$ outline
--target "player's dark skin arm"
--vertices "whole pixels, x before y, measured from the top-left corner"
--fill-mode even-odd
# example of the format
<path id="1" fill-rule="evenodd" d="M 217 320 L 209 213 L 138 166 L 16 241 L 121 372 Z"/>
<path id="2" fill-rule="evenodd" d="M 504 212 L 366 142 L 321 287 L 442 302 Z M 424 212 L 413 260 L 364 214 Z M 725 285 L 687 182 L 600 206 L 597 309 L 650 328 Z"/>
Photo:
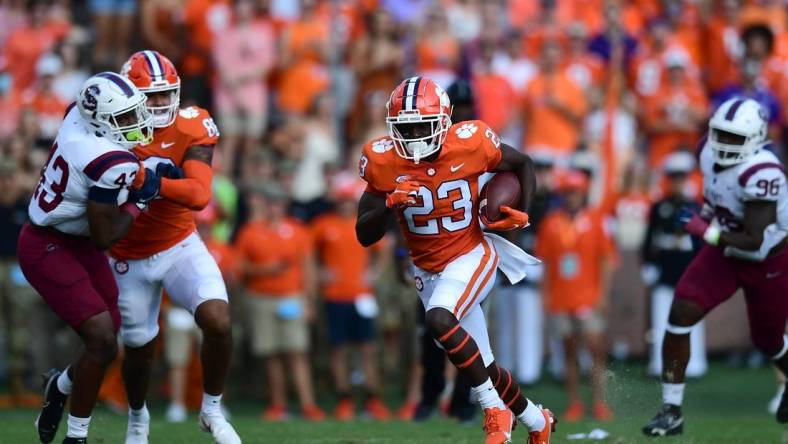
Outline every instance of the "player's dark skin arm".
<path id="1" fill-rule="evenodd" d="M 392 211 L 386 205 L 386 200 L 385 196 L 369 192 L 364 192 L 360 199 L 358 207 L 357 218 L 355 228 L 358 241 L 365 247 L 370 246 L 378 241 L 385 235 L 387 223 Z"/>
<path id="2" fill-rule="evenodd" d="M 521 203 L 520 210 L 527 212 L 537 187 L 534 165 L 532 159 L 527 155 L 509 145 L 502 143 L 501 148 L 502 157 L 500 162 L 494 172 L 502 172 L 507 171 L 512 172 L 518 175 L 522 189 L 521 192 Z"/>
<path id="3" fill-rule="evenodd" d="M 744 230 L 741 232 L 722 232 L 719 241 L 719 246 L 732 246 L 743 250 L 754 251 L 760 249 L 763 242 L 763 236 L 765 228 L 776 221 L 776 203 L 769 201 L 751 201 L 745 203 L 744 216 Z"/>
<path id="4" fill-rule="evenodd" d="M 184 163 L 188 160 L 197 160 L 202 162 L 210 166 L 212 165 L 212 159 L 213 155 L 214 147 L 213 145 L 193 145 L 188 148 L 184 155 L 183 163 Z"/>
<path id="5" fill-rule="evenodd" d="M 116 242 L 124 237 L 132 225 L 134 219 L 130 213 L 120 210 L 116 203 L 102 203 L 91 200 L 88 200 L 86 209 L 88 218 L 91 238 L 98 248 L 104 250 L 108 249 Z"/>

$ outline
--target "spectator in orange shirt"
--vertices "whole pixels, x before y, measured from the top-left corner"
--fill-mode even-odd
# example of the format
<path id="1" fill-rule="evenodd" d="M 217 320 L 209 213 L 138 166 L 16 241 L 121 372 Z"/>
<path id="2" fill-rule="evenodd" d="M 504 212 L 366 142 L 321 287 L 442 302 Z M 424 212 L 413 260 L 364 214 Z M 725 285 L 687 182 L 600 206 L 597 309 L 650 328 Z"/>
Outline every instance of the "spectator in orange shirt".
<path id="1" fill-rule="evenodd" d="M 286 381 L 283 360 L 287 360 L 304 417 L 309 420 L 322 420 L 326 416 L 315 403 L 307 353 L 309 349 L 309 322 L 313 319 L 314 313 L 311 298 L 314 294 L 312 247 L 309 233 L 303 225 L 286 215 L 287 201 L 285 191 L 278 185 L 268 183 L 265 187 L 250 190 L 248 198 L 250 221 L 240 228 L 236 243 L 236 248 L 244 281 L 249 314 L 252 355 L 265 359 L 271 404 L 262 415 L 264 419 L 274 421 L 284 420 L 287 416 Z"/>
<path id="2" fill-rule="evenodd" d="M 392 85 L 396 84 L 400 79 L 403 65 L 405 60 L 405 51 L 400 40 L 400 32 L 392 18 L 385 10 L 381 9 L 366 16 L 368 32 L 350 45 L 350 65 L 358 79 L 358 88 L 355 99 L 355 104 L 350 112 L 350 119 L 348 132 L 350 140 L 366 140 L 362 136 L 363 128 L 368 127 L 364 123 L 370 108 L 369 101 L 373 95 L 384 94 L 387 99 Z M 358 156 L 350 156 L 355 160 Z"/>
<path id="3" fill-rule="evenodd" d="M 39 59 L 36 67 L 37 81 L 33 87 L 23 93 L 23 104 L 35 112 L 38 125 L 38 132 L 39 138 L 48 141 L 53 141 L 58 132 L 65 111 L 68 103 L 63 101 L 54 90 L 53 86 L 55 77 L 62 67 L 62 63 L 58 57 L 52 54 L 46 54 Z"/>
<path id="4" fill-rule="evenodd" d="M 415 44 L 415 54 L 416 70 L 418 75 L 431 78 L 445 89 L 456 79 L 461 60 L 461 49 L 459 41 L 451 34 L 444 9 L 437 6 L 432 6 L 425 22 L 419 29 L 420 31 Z"/>
<path id="5" fill-rule="evenodd" d="M 739 0 L 724 0 L 719 3 L 721 8 L 715 10 L 706 27 L 706 44 L 705 77 L 708 89 L 713 94 L 726 85 L 736 82 L 738 75 L 737 64 L 742 55 L 742 44 L 739 37 L 739 26 L 741 5 Z"/>
<path id="6" fill-rule="evenodd" d="M 365 408 L 368 415 L 374 419 L 387 420 L 391 414 L 379 397 L 381 388 L 376 341 L 375 320 L 378 308 L 371 286 L 384 271 L 389 253 L 382 241 L 367 249 L 361 246 L 356 239 L 355 226 L 357 201 L 363 191 L 363 185 L 359 186 L 358 178 L 353 176 L 338 184 L 334 192 L 335 211 L 321 216 L 314 221 L 312 231 L 320 265 L 321 293 L 324 299 L 331 347 L 331 370 L 339 400 L 334 415 L 341 421 L 351 420 L 354 415 L 354 403 L 352 398 L 347 363 L 350 345 L 356 346 L 360 353 L 364 376 L 366 397 Z"/>
<path id="7" fill-rule="evenodd" d="M 484 121 L 495 131 L 500 134 L 505 132 L 513 122 L 517 109 L 517 95 L 507 78 L 493 71 L 493 59 L 496 48 L 496 42 L 488 38 L 482 38 L 479 44 L 479 56 L 473 67 L 472 85 L 476 99 L 476 106 L 479 119 Z"/>
<path id="8" fill-rule="evenodd" d="M 13 31 L 6 40 L 4 48 L 0 52 L 8 63 L 7 68 L 12 80 L 12 87 L 18 91 L 22 91 L 31 86 L 36 78 L 35 71 L 37 61 L 43 53 L 53 48 L 59 39 L 63 37 L 68 28 L 46 22 L 47 6 L 46 2 L 27 2 L 27 23 Z"/>
<path id="9" fill-rule="evenodd" d="M 302 0 L 301 5 L 301 17 L 296 21 L 288 25 L 283 32 L 280 62 L 282 69 L 278 93 L 278 102 L 283 111 L 298 114 L 305 114 L 314 102 L 316 97 L 327 91 L 329 84 L 329 76 L 327 65 L 331 49 L 330 28 L 324 17 L 319 14 L 317 0 Z"/>
<path id="10" fill-rule="evenodd" d="M 194 104 L 211 109 L 212 96 L 210 87 L 214 73 L 211 54 L 214 35 L 223 32 L 229 24 L 232 10 L 229 6 L 230 0 L 184 0 L 184 4 L 180 10 L 184 29 L 179 44 L 183 51 L 178 70 L 181 76 L 182 106 L 188 106 Z"/>
<path id="11" fill-rule="evenodd" d="M 524 112 L 525 136 L 523 145 L 527 150 L 548 152 L 555 158 L 564 160 L 578 147 L 580 136 L 583 116 L 586 111 L 586 101 L 583 91 L 559 68 L 562 56 L 560 47 L 555 41 L 545 43 L 542 52 L 540 71 L 530 82 L 524 94 Z"/>
<path id="12" fill-rule="evenodd" d="M 575 22 L 569 26 L 567 30 L 568 44 L 568 52 L 567 56 L 563 62 L 563 69 L 566 73 L 582 90 L 587 91 L 593 86 L 599 86 L 603 80 L 604 70 L 604 66 L 601 60 L 596 56 L 588 51 L 588 32 L 586 26 L 581 22 Z"/>
<path id="13" fill-rule="evenodd" d="M 604 388 L 604 375 L 606 367 L 606 352 L 604 344 L 604 320 L 614 249 L 611 237 L 605 228 L 602 214 L 587 207 L 588 177 L 582 172 L 570 171 L 559 178 L 559 191 L 564 199 L 562 207 L 548 214 L 542 222 L 537 235 L 536 254 L 544 261 L 543 290 L 553 332 L 563 338 L 566 358 L 565 385 L 569 399 L 569 406 L 562 419 L 570 422 L 580 420 L 585 414 L 579 391 L 580 378 L 578 364 L 578 348 L 583 342 L 591 352 L 593 361 L 592 378 L 593 414 L 597 420 L 611 420 L 613 415 L 605 401 Z"/>
<path id="14" fill-rule="evenodd" d="M 668 50 L 669 30 L 665 22 L 660 20 L 656 20 L 649 24 L 648 33 L 644 39 L 644 45 L 639 46 L 628 74 L 631 89 L 641 98 L 651 98 L 658 93 L 665 72 L 664 63 L 664 54 Z"/>
<path id="15" fill-rule="evenodd" d="M 747 27 L 742 30 L 741 37 L 744 53 L 742 59 L 758 61 L 761 65 L 761 79 L 765 84 L 766 88 L 772 91 L 779 91 L 781 83 L 787 78 L 786 68 L 788 61 L 775 54 L 775 37 L 774 33 L 768 26 L 761 24 L 755 24 Z"/>
<path id="16" fill-rule="evenodd" d="M 644 103 L 644 124 L 649 140 L 649 164 L 653 170 L 660 168 L 666 156 L 680 148 L 694 147 L 699 137 L 699 130 L 708 113 L 708 101 L 700 83 L 687 76 L 688 56 L 681 49 L 666 51 L 664 61 L 667 72 L 665 80 L 656 94 Z"/>

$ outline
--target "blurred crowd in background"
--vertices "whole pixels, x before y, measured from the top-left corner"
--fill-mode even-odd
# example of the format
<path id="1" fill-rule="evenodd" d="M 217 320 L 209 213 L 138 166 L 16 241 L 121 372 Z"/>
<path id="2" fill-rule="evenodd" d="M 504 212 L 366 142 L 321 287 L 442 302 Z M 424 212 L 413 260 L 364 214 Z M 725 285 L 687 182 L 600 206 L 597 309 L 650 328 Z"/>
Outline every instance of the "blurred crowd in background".
<path id="1" fill-rule="evenodd" d="M 768 115 L 770 135 L 779 154 L 788 134 L 788 3 L 779 0 L 0 0 L 0 333 L 0 380 L 6 381 L 13 394 L 0 403 L 22 405 L 31 401 L 38 371 L 63 362 L 71 337 L 26 283 L 16 263 L 16 234 L 25 221 L 27 203 L 64 112 L 84 80 L 97 71 L 119 71 L 129 55 L 140 49 L 158 50 L 176 64 L 182 81 L 181 105 L 208 108 L 222 132 L 215 156 L 214 201 L 197 216 L 200 231 L 224 271 L 234 308 L 236 347 L 230 397 L 265 402 L 268 420 L 285 417 L 290 383 L 306 417 L 317 420 L 324 416 L 317 405 L 344 399 L 355 388 L 371 393 L 398 393 L 403 418 L 414 415 L 420 396 L 422 344 L 417 336 L 419 307 L 397 231 L 370 252 L 358 247 L 352 232 L 355 202 L 363 187 L 357 180 L 358 153 L 366 140 L 386 134 L 385 105 L 391 91 L 405 76 L 427 75 L 448 90 L 455 106 L 454 122 L 472 117 L 486 121 L 507 143 L 528 152 L 537 163 L 540 185 L 529 228 L 512 239 L 545 258 L 546 270 L 533 270 L 524 285 L 501 288 L 489 299 L 497 360 L 525 384 L 540 380 L 546 350 L 552 376 L 576 378 L 577 368 L 603 369 L 607 355 L 619 359 L 641 356 L 658 335 L 650 330 L 648 292 L 665 281 L 650 224 L 651 207 L 664 199 L 697 201 L 702 193 L 693 155 L 714 105 L 738 94 L 756 99 Z M 175 307 L 164 314 L 160 393 L 179 407 L 194 405 L 200 392 L 192 319 Z M 748 350 L 742 312 L 734 307 L 711 318 L 707 341 L 712 350 Z M 112 370 L 102 392 L 108 405 L 124 408 L 118 370 Z M 378 397 L 367 397 L 366 410 L 380 419 L 390 414 Z M 716 332 L 712 324 L 722 317 L 742 328 Z M 244 271 L 251 264 L 265 266 L 267 275 L 247 278 Z M 301 295 L 297 304 L 282 304 L 279 298 Z M 167 413 L 176 421 L 184 413 L 176 409 Z"/>

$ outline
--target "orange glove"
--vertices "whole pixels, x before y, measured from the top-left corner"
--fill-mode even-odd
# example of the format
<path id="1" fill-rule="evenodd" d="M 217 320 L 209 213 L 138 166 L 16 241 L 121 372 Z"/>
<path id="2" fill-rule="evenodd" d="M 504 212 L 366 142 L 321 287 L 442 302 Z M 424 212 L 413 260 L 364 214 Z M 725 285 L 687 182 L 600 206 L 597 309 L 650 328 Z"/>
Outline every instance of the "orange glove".
<path id="1" fill-rule="evenodd" d="M 482 221 L 486 226 L 489 229 L 500 231 L 505 231 L 525 228 L 529 226 L 529 217 L 527 213 L 502 205 L 499 209 L 501 213 L 505 214 L 504 218 L 494 222 L 490 222 L 482 215 L 481 217 Z"/>
<path id="2" fill-rule="evenodd" d="M 416 197 L 420 186 L 418 182 L 414 180 L 407 179 L 405 181 L 398 183 L 395 190 L 386 196 L 386 206 L 389 208 L 396 208 L 398 207 L 415 205 L 417 202 Z"/>

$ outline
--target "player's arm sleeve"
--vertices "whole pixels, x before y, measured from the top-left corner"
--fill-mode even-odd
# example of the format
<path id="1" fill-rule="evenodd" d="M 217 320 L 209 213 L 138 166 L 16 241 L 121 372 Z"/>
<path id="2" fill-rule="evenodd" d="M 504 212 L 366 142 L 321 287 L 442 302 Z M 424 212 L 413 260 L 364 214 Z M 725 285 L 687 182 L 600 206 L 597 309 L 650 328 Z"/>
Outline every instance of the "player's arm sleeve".
<path id="1" fill-rule="evenodd" d="M 95 159 L 86 166 L 83 171 L 90 181 L 91 185 L 88 192 L 88 197 L 91 201 L 108 204 L 117 203 L 118 196 L 121 190 L 131 185 L 142 166 L 137 157 L 126 151 L 111 151 Z"/>
<path id="2" fill-rule="evenodd" d="M 786 186 L 786 177 L 780 164 L 776 163 L 765 163 L 755 165 L 742 172 L 738 178 L 739 184 L 742 188 L 742 198 L 746 201 L 777 201 Z"/>
<path id="3" fill-rule="evenodd" d="M 189 148 L 184 158 L 183 168 L 185 177 L 181 179 L 161 178 L 160 196 L 164 198 L 182 205 L 197 212 L 207 206 L 211 199 L 212 171 L 211 162 L 213 150 L 213 145 L 194 145 Z"/>

